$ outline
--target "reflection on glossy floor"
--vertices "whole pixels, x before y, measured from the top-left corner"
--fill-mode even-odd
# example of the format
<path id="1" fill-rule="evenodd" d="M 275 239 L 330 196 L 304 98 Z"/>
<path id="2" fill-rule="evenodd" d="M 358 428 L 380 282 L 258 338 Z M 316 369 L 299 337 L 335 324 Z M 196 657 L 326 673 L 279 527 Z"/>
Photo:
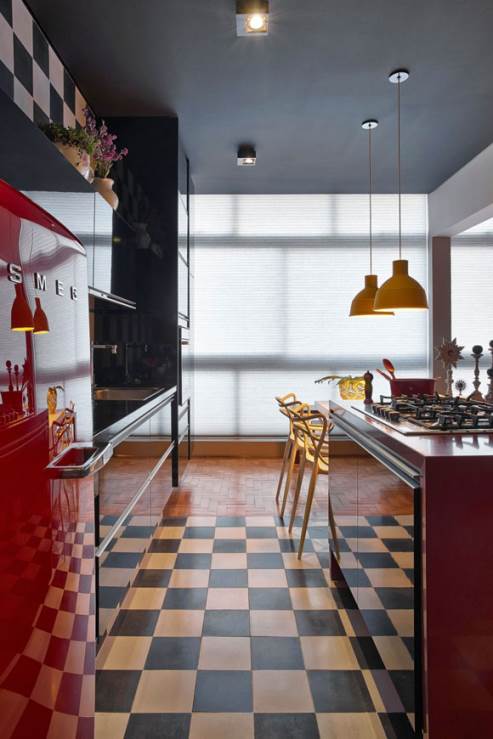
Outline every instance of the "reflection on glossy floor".
<path id="1" fill-rule="evenodd" d="M 273 502 L 281 460 L 223 459 L 194 459 L 187 467 L 180 488 L 174 491 L 121 610 L 99 653 L 97 685 L 97 739 L 169 736 L 178 739 L 230 739 L 284 739 L 289 736 L 310 739 L 408 739 L 412 734 L 403 699 L 378 655 L 372 635 L 385 642 L 390 668 L 400 674 L 409 667 L 410 656 L 386 623 L 385 631 L 368 633 L 363 628 L 349 590 L 330 580 L 327 532 L 327 479 L 320 483 L 302 564 L 296 558 L 301 519 L 296 520 L 292 538 L 278 516 Z M 354 503 L 344 499 L 344 475 L 354 475 L 354 467 L 340 463 L 340 507 Z M 386 506 L 385 497 L 372 503 L 375 516 Z M 364 464 L 360 471 L 367 480 L 378 473 Z"/>

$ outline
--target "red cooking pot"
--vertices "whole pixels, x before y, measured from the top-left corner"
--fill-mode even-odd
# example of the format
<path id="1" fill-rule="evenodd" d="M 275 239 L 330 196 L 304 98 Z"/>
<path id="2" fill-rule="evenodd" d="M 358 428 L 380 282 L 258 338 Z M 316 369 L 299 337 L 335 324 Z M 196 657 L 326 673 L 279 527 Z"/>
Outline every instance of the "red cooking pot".
<path id="1" fill-rule="evenodd" d="M 390 380 L 391 395 L 394 396 L 408 395 L 409 396 L 423 394 L 433 395 L 435 391 L 435 379 L 431 378 L 404 378 L 402 379 L 394 379 Z"/>

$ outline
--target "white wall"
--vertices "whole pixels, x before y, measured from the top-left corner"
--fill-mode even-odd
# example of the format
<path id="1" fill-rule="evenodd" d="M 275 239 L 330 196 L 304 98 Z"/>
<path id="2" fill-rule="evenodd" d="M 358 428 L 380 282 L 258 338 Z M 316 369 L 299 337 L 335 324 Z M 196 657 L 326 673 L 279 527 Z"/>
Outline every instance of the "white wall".
<path id="1" fill-rule="evenodd" d="M 430 238 L 434 236 L 450 236 L 455 235 L 493 216 L 493 143 L 453 175 L 428 196 L 429 228 Z"/>
<path id="2" fill-rule="evenodd" d="M 451 317 L 451 267 L 450 238 L 493 217 L 493 143 L 453 175 L 428 196 L 429 256 L 430 313 L 429 318 L 429 329 L 430 345 L 429 349 L 430 369 L 436 377 L 444 373 L 441 366 L 434 358 L 434 349 L 444 336 L 451 338 L 454 330 Z M 475 309 L 471 304 L 466 320 L 475 323 L 476 318 Z M 459 343 L 466 341 L 466 337 L 457 336 Z M 471 252 L 470 259 L 478 259 L 477 255 Z"/>

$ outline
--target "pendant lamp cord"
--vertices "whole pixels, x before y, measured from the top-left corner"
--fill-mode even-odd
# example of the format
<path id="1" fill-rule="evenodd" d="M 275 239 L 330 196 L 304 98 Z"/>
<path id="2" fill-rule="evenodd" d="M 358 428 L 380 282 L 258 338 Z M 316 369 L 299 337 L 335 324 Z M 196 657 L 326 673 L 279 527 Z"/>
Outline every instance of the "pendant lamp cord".
<path id="1" fill-rule="evenodd" d="M 398 199 L 399 221 L 399 261 L 402 257 L 402 225 L 401 218 L 402 220 L 401 211 L 401 112 L 400 89 L 400 73 L 397 85 L 397 152 L 398 174 Z"/>
<path id="2" fill-rule="evenodd" d="M 370 274 L 373 274 L 373 268 L 372 249 L 373 245 L 372 230 L 372 129 L 371 124 L 368 130 L 368 140 L 369 162 L 369 235 L 370 269 Z"/>

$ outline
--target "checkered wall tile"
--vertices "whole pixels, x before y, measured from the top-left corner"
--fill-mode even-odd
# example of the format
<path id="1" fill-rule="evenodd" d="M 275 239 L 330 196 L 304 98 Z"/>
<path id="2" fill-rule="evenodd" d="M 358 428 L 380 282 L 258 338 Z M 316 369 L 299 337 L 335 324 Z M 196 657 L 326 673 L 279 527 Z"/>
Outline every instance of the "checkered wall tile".
<path id="1" fill-rule="evenodd" d="M 67 70 L 22 0 L 0 0 L 0 87 L 31 120 L 38 125 L 53 121 L 68 126 L 84 123 L 83 109 L 86 105 L 86 101 Z"/>

